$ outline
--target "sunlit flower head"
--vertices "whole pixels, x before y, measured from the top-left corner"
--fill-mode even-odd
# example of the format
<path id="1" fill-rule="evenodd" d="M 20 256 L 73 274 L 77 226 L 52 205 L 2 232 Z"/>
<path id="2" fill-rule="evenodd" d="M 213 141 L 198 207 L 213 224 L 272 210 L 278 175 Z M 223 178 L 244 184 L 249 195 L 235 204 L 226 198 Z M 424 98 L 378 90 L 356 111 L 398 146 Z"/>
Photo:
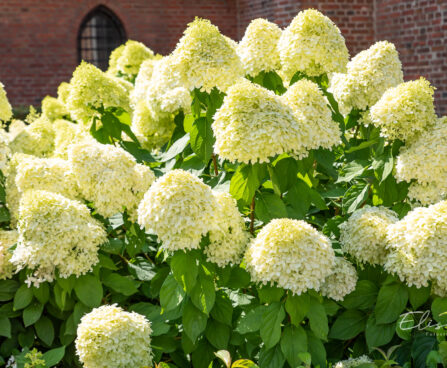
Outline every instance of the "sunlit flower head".
<path id="1" fill-rule="evenodd" d="M 403 82 L 403 78 L 402 67 L 397 50 L 393 44 L 387 41 L 379 41 L 367 49 L 357 54 L 347 65 L 347 74 L 336 73 L 332 76 L 330 89 L 339 104 L 340 111 L 346 114 L 354 108 L 359 110 L 363 110 L 374 105 L 388 88 L 394 87 Z"/>
<path id="2" fill-rule="evenodd" d="M 321 287 L 321 291 L 322 295 L 335 300 L 340 301 L 344 300 L 344 297 L 350 293 L 355 290 L 358 277 L 356 269 L 350 262 L 345 259 L 341 257 L 335 257 L 335 265 L 333 271 L 330 275 L 325 278 L 324 282 Z"/>
<path id="3" fill-rule="evenodd" d="M 290 80 L 296 72 L 301 72 L 309 76 L 316 76 L 336 72 L 345 72 L 349 56 L 345 41 L 338 27 L 327 17 L 315 9 L 308 9 L 298 13 L 287 28 L 283 31 L 278 44 L 282 69 L 285 76 Z"/>
<path id="4" fill-rule="evenodd" d="M 228 264 L 239 264 L 249 239 L 249 233 L 246 231 L 244 221 L 237 207 L 237 202 L 229 193 L 221 192 L 212 192 L 216 199 L 218 206 L 217 212 L 215 216 L 216 228 L 210 231 L 209 236 L 210 243 L 205 249 L 208 261 L 215 263 L 224 268 Z"/>
<path id="5" fill-rule="evenodd" d="M 270 158 L 283 153 L 294 153 L 299 156 L 304 156 L 308 153 L 303 151 L 300 128 L 294 116 L 293 110 L 278 96 L 271 91 L 245 80 L 230 87 L 222 105 L 215 114 L 212 127 L 216 141 L 213 150 L 223 158 L 233 162 L 237 161 L 246 163 L 267 162 Z"/>
<path id="6" fill-rule="evenodd" d="M 4 86 L 0 81 L 0 121 L 7 121 L 11 119 L 12 115 L 12 108 L 10 104 L 6 95 L 6 92 L 4 88 Z"/>
<path id="7" fill-rule="evenodd" d="M 70 91 L 66 105 L 72 117 L 76 120 L 84 124 L 89 124 L 90 120 L 96 113 L 95 108 L 104 107 L 120 107 L 129 112 L 129 97 L 125 87 L 119 82 L 102 71 L 93 65 L 85 62 L 81 62 L 74 72 L 70 84 Z"/>
<path id="8" fill-rule="evenodd" d="M 68 114 L 68 112 L 64 104 L 58 99 L 50 96 L 46 96 L 42 101 L 42 114 L 47 117 L 52 121 L 63 117 Z"/>
<path id="9" fill-rule="evenodd" d="M 194 249 L 198 248 L 202 237 L 215 227 L 214 218 L 217 208 L 217 203 L 210 187 L 202 182 L 202 180 L 183 170 L 177 169 L 169 172 L 157 180 L 146 193 L 138 208 L 138 223 L 148 231 L 155 233 L 165 249 L 172 251 Z"/>
<path id="10" fill-rule="evenodd" d="M 77 355 L 85 368 L 140 368 L 152 366 L 151 332 L 152 334 L 151 323 L 144 316 L 134 312 L 127 312 L 115 305 L 105 305 L 94 309 L 89 313 L 83 316 L 77 330 L 77 337 L 75 343 Z"/>
<path id="11" fill-rule="evenodd" d="M 20 270 L 25 268 L 31 273 L 28 278 L 29 283 L 38 284 L 45 281 L 53 281 L 56 272 L 61 278 L 67 278 L 72 275 L 79 276 L 90 271 L 98 261 L 98 246 L 106 241 L 106 233 L 101 223 L 91 217 L 89 209 L 82 203 L 65 197 L 59 194 L 40 190 L 31 190 L 24 193 L 20 199 L 18 231 L 19 235 L 17 246 L 10 261 Z"/>
<path id="12" fill-rule="evenodd" d="M 283 218 L 273 220 L 264 227 L 251 242 L 245 254 L 246 269 L 250 272 L 253 281 L 265 284 L 275 284 L 279 287 L 290 290 L 295 294 L 300 294 L 310 289 L 319 290 L 325 278 L 331 274 L 335 265 L 335 256 L 329 239 L 304 221 Z"/>
<path id="13" fill-rule="evenodd" d="M 223 92 L 239 77 L 243 76 L 243 70 L 241 62 L 236 51 L 236 44 L 232 41 L 220 33 L 218 28 L 208 20 L 197 18 L 189 24 L 172 55 L 175 64 L 178 69 L 183 80 L 190 90 L 197 88 L 210 92 L 215 86 Z"/>
<path id="14" fill-rule="evenodd" d="M 326 99 L 316 83 L 306 79 L 301 79 L 290 87 L 282 97 L 283 101 L 292 109 L 299 126 L 300 139 L 303 152 L 313 149 L 323 148 L 330 149 L 341 142 L 340 137 L 341 134 L 338 123 L 332 120 L 332 114 Z"/>
<path id="15" fill-rule="evenodd" d="M 429 282 L 435 282 L 438 288 L 447 291 L 447 272 L 444 261 L 447 256 L 447 244 L 445 240 L 447 237 L 447 201 L 442 201 L 427 208 L 419 207 L 412 210 L 401 220 L 390 226 L 388 231 L 387 238 L 390 253 L 384 266 L 385 270 L 390 273 L 396 274 L 402 281 L 406 282 L 409 286 L 413 285 L 417 287 L 428 286 Z"/>
<path id="16" fill-rule="evenodd" d="M 397 214 L 393 211 L 381 206 L 375 207 L 366 206 L 355 211 L 348 220 L 340 225 L 340 239 L 343 251 L 354 257 L 357 261 L 374 265 L 379 264 L 383 264 L 388 253 L 386 246 L 386 239 L 388 228 L 390 225 L 398 221 Z"/>
<path id="17" fill-rule="evenodd" d="M 18 236 L 17 231 L 13 230 L 0 230 L 0 280 L 4 280 L 12 277 L 14 270 L 14 266 L 11 261 L 12 252 L 8 249 L 12 246 L 17 242 Z"/>
<path id="18" fill-rule="evenodd" d="M 154 180 L 155 176 L 149 167 L 137 163 L 133 156 L 123 149 L 112 145 L 104 145 L 92 139 L 87 139 L 81 142 L 71 145 L 68 150 L 68 157 L 82 196 L 89 201 L 93 202 L 94 207 L 101 216 L 109 217 L 125 209 L 132 218 L 136 217 L 136 211 L 139 203 Z"/>
<path id="19" fill-rule="evenodd" d="M 62 82 L 59 86 L 57 90 L 57 97 L 60 102 L 65 105 L 67 102 L 70 91 L 70 84 L 66 82 Z"/>
<path id="20" fill-rule="evenodd" d="M 277 46 L 282 31 L 277 25 L 266 20 L 267 19 L 257 18 L 259 19 L 252 20 L 246 29 L 245 33 L 237 48 L 237 51 L 240 58 L 246 74 L 254 77 L 262 71 L 268 72 L 276 70 L 280 68 L 280 63 L 279 54 Z"/>
<path id="21" fill-rule="evenodd" d="M 427 80 L 421 77 L 420 79 L 402 83 L 395 87 L 390 88 L 386 91 L 375 105 L 370 108 L 370 121 L 381 129 L 383 135 L 389 139 L 399 139 L 403 141 L 407 141 L 411 140 L 435 123 L 436 119 L 433 96 L 434 89 Z"/>
<path id="22" fill-rule="evenodd" d="M 123 74 L 133 75 L 137 75 L 141 65 L 145 60 L 155 57 L 153 51 L 140 42 L 132 40 L 128 40 L 125 44 L 119 55 L 116 61 L 116 66 L 117 70 Z"/>

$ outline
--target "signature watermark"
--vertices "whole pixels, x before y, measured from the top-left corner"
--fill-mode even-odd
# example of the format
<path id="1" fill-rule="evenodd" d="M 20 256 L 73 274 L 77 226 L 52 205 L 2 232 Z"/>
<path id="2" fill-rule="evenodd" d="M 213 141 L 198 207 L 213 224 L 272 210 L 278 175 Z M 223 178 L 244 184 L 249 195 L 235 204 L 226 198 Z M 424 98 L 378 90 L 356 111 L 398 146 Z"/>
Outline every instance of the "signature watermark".
<path id="1" fill-rule="evenodd" d="M 437 316 L 436 320 L 432 319 L 434 318 L 429 310 L 424 311 L 413 311 L 402 314 L 401 315 L 398 322 L 399 328 L 403 331 L 413 331 L 411 330 L 423 331 L 430 335 L 447 336 L 447 312 L 443 312 Z M 446 316 L 442 319 L 446 321 L 444 323 L 440 322 L 439 320 L 441 316 Z"/>

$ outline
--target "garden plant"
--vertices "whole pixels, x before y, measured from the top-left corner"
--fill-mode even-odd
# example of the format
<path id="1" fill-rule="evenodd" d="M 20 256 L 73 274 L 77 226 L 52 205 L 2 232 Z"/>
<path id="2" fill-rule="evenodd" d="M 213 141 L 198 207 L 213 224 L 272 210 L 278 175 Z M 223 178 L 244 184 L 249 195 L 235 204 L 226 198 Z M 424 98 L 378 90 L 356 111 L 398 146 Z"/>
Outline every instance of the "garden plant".
<path id="1" fill-rule="evenodd" d="M 433 88 L 425 78 L 404 82 L 398 51 L 392 43 L 382 40 L 351 58 L 339 28 L 322 13 L 312 9 L 300 12 L 284 30 L 264 19 L 252 20 L 239 44 L 220 33 L 210 21 L 197 18 L 189 24 L 173 52 L 167 56 L 156 55 L 142 43 L 129 41 L 112 52 L 107 72 L 82 61 L 69 82 L 60 84 L 57 97 L 46 97 L 38 110 L 32 109 L 24 122 L 14 118 L 4 88 L 0 83 L 0 118 L 3 122 L 0 138 L 0 366 L 23 368 L 75 367 L 96 368 L 182 368 L 413 367 L 420 368 L 447 365 L 447 200 L 447 119 L 435 115 Z"/>

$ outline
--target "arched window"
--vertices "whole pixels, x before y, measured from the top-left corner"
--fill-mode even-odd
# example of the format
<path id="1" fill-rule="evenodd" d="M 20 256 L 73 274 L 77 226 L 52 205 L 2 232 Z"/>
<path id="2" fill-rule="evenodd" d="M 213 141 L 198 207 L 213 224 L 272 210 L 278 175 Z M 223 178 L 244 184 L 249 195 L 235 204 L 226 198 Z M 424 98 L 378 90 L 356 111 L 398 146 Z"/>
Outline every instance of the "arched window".
<path id="1" fill-rule="evenodd" d="M 103 6 L 98 6 L 87 15 L 81 24 L 78 35 L 78 55 L 79 61 L 84 60 L 93 64 L 105 71 L 108 66 L 108 62 L 111 51 L 126 41 L 126 35 L 123 27 L 117 16 L 110 10 Z"/>

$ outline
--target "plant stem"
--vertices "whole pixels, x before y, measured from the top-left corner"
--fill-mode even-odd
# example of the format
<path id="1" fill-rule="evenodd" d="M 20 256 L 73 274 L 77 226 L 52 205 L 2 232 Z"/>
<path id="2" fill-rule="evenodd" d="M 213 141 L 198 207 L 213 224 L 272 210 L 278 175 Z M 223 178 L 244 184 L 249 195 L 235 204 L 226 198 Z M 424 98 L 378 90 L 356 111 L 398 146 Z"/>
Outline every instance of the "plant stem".
<path id="1" fill-rule="evenodd" d="M 218 171 L 217 162 L 215 154 L 213 152 L 212 157 L 214 170 L 215 176 L 218 176 L 219 172 Z"/>
<path id="2" fill-rule="evenodd" d="M 255 194 L 252 199 L 252 201 L 250 207 L 250 232 L 253 236 L 254 234 L 254 226 L 255 208 Z"/>

